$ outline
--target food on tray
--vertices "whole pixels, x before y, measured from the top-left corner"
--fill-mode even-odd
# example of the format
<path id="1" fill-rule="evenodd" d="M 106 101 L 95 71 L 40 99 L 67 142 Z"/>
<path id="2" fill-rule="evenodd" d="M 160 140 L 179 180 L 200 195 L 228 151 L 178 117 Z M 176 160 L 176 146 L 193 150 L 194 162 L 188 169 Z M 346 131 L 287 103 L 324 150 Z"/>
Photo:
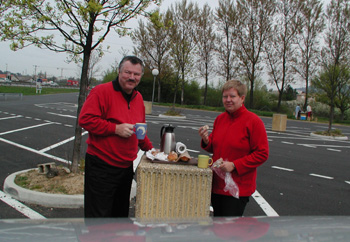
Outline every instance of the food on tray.
<path id="1" fill-rule="evenodd" d="M 186 162 L 190 160 L 190 157 L 184 156 L 183 156 L 179 159 L 182 161 Z"/>
<path id="2" fill-rule="evenodd" d="M 152 155 L 155 156 L 158 154 L 159 154 L 160 150 L 158 149 L 153 149 L 151 152 Z"/>
<path id="3" fill-rule="evenodd" d="M 185 153 L 180 154 L 179 159 L 180 160 L 186 162 L 190 160 L 191 158 L 191 157 L 187 151 L 183 152 Z"/>
<path id="4" fill-rule="evenodd" d="M 172 151 L 168 154 L 167 160 L 168 159 L 170 161 L 176 162 L 178 158 L 178 154 L 176 152 Z"/>

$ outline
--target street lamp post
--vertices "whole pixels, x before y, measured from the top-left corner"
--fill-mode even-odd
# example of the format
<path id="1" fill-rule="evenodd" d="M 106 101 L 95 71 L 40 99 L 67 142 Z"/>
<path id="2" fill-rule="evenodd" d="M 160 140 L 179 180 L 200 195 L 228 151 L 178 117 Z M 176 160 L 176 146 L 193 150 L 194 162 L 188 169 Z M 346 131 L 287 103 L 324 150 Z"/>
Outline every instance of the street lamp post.
<path id="1" fill-rule="evenodd" d="M 153 107 L 154 98 L 155 84 L 156 77 L 159 73 L 158 69 L 154 69 L 152 70 L 152 74 L 154 77 L 153 87 L 152 98 L 152 105 Z"/>

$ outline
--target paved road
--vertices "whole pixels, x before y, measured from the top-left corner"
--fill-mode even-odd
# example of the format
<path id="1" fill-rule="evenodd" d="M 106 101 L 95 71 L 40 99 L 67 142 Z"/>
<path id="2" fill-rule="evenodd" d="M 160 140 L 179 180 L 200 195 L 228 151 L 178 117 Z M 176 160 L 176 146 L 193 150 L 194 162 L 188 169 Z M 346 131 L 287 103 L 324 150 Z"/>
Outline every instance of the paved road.
<path id="1" fill-rule="evenodd" d="M 271 118 L 263 118 L 268 134 L 270 149 L 269 160 L 258 169 L 258 185 L 257 190 L 247 207 L 245 215 L 250 216 L 324 215 L 350 215 L 350 203 L 349 198 L 350 184 L 349 141 L 333 141 L 314 138 L 309 135 L 313 130 L 326 130 L 327 124 L 312 123 L 304 121 L 287 120 L 287 132 L 280 133 L 271 131 Z M 77 93 L 52 95 L 26 96 L 21 100 L 14 100 L 0 101 L 0 218 L 31 218 L 39 215 L 48 218 L 83 217 L 83 209 L 60 209 L 20 203 L 15 205 L 7 202 L 8 197 L 2 192 L 3 182 L 8 175 L 21 170 L 32 168 L 41 163 L 50 162 L 56 157 L 63 161 L 71 159 L 76 111 Z M 159 147 L 161 126 L 170 123 L 175 126 L 176 141 L 185 143 L 193 156 L 205 152 L 201 150 L 199 144 L 198 127 L 207 124 L 212 127 L 214 119 L 219 113 L 194 110 L 181 110 L 187 119 L 165 119 L 158 116 L 169 108 L 154 106 L 152 115 L 147 115 L 146 119 L 149 125 L 149 136 L 155 147 Z M 346 136 L 350 136 L 350 127 L 338 126 Z M 86 151 L 85 134 L 82 154 Z"/>

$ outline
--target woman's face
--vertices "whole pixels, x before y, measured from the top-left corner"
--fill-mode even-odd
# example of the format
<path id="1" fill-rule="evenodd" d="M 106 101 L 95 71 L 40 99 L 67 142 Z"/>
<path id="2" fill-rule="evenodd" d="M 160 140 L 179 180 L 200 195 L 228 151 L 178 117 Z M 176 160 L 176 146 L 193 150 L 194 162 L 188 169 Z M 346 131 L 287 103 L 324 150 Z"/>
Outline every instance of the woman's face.
<path id="1" fill-rule="evenodd" d="M 239 96 L 237 90 L 233 88 L 231 88 L 231 89 L 223 91 L 222 99 L 224 107 L 227 112 L 232 113 L 239 109 L 242 105 L 245 99 L 245 96 Z"/>

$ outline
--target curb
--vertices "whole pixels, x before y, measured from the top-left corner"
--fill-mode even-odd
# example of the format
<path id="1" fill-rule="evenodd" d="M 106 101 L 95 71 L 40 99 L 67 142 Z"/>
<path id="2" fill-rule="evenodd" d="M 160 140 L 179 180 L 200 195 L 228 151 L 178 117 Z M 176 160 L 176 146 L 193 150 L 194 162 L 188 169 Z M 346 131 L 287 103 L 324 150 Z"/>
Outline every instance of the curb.
<path id="1" fill-rule="evenodd" d="M 159 114 L 159 117 L 163 118 L 174 119 L 186 119 L 186 116 L 173 116 L 167 115 Z"/>
<path id="2" fill-rule="evenodd" d="M 348 138 L 347 136 L 331 136 L 319 135 L 314 133 L 310 133 L 310 136 L 316 137 L 327 140 L 341 140 L 345 141 L 349 139 Z"/>
<path id="3" fill-rule="evenodd" d="M 5 179 L 4 184 L 4 192 L 9 195 L 13 198 L 22 202 L 28 202 L 28 203 L 41 205 L 49 207 L 62 208 L 79 208 L 83 207 L 84 203 L 84 195 L 75 195 L 55 194 L 51 194 L 34 191 L 27 189 L 25 189 L 15 184 L 14 180 L 17 174 L 23 173 L 32 170 L 36 170 L 35 167 L 34 169 L 30 169 L 17 172 L 10 175 Z"/>
<path id="4" fill-rule="evenodd" d="M 84 195 L 75 195 L 55 194 L 51 194 L 29 190 L 16 185 L 14 181 L 17 175 L 23 173 L 33 170 L 37 170 L 37 168 L 33 168 L 31 169 L 23 170 L 12 174 L 6 177 L 3 188 L 4 193 L 19 201 L 48 207 L 63 208 L 84 208 Z M 136 197 L 136 193 L 137 183 L 133 178 L 132 185 L 130 195 L 130 201 Z M 134 162 L 134 172 L 136 169 L 144 152 L 140 149 Z"/>
<path id="5" fill-rule="evenodd" d="M 40 205 L 48 207 L 61 208 L 84 208 L 84 195 L 74 195 L 56 194 L 52 194 L 34 191 L 27 189 L 21 187 L 15 184 L 14 180 L 17 175 L 32 170 L 36 170 L 36 168 L 20 171 L 12 174 L 7 177 L 4 182 L 4 192 L 13 198 L 19 201 L 34 204 Z M 130 196 L 130 200 L 136 197 L 136 183 L 133 178 L 131 191 Z"/>

